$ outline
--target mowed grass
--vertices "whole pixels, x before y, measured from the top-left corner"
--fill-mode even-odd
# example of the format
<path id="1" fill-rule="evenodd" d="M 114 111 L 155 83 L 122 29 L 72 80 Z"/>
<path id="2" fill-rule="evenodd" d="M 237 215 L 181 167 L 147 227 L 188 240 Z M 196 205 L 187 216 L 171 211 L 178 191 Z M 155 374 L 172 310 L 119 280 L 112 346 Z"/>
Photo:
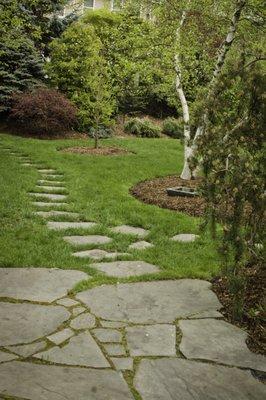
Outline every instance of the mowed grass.
<path id="1" fill-rule="evenodd" d="M 147 240 L 153 243 L 156 247 L 143 251 L 133 251 L 131 259 L 142 260 L 159 266 L 161 270 L 159 274 L 128 280 L 182 278 L 196 278 L 209 279 L 217 273 L 219 264 L 215 244 L 207 234 L 199 233 L 200 220 L 183 214 L 142 203 L 129 194 L 129 189 L 138 182 L 155 177 L 181 173 L 183 154 L 182 146 L 178 140 L 170 139 L 152 139 L 118 138 L 105 140 L 100 143 L 104 146 L 112 145 L 127 149 L 133 153 L 119 156 L 96 156 L 65 153 L 57 150 L 67 147 L 78 146 L 92 146 L 92 140 L 38 140 L 0 134 L 0 166 L 1 170 L 0 183 L 0 225 L 0 267 L 54 267 L 66 269 L 78 269 L 89 273 L 94 278 L 78 286 L 82 288 L 115 281 L 96 272 L 88 259 L 78 259 L 72 256 L 73 248 L 62 240 L 63 234 L 104 234 L 114 238 L 113 242 L 100 248 L 116 251 L 128 252 L 128 245 L 136 241 L 135 237 L 115 234 L 109 231 L 109 227 L 124 224 L 142 227 L 151 230 Z M 36 168 L 22 166 L 15 156 L 9 154 L 3 147 L 9 147 L 15 151 L 30 157 L 33 162 L 42 167 L 53 168 L 64 174 L 63 179 L 69 196 L 67 201 L 69 205 L 65 209 L 80 213 L 84 220 L 98 222 L 97 226 L 90 231 L 72 230 L 57 232 L 48 230 L 44 220 L 31 213 L 37 209 L 32 204 L 32 198 L 26 193 L 36 190 L 37 179 L 42 179 Z M 189 244 L 172 242 L 169 238 L 180 233 L 193 233 L 201 235 L 199 240 Z M 85 246 L 86 250 L 96 246 Z"/>

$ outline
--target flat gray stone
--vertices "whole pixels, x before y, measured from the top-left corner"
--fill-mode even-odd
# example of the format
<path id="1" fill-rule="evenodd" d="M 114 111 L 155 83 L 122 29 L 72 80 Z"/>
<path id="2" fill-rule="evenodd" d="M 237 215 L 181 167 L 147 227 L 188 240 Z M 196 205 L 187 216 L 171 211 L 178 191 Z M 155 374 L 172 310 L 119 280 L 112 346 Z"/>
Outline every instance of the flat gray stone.
<path id="1" fill-rule="evenodd" d="M 58 179 L 62 179 L 63 177 L 63 175 L 59 174 L 43 174 L 43 177 L 45 181 L 46 179 L 46 178 L 50 180 L 51 180 L 51 178 L 55 180 Z"/>
<path id="2" fill-rule="evenodd" d="M 131 356 L 176 356 L 176 330 L 175 326 L 171 325 L 162 324 L 160 325 L 151 325 L 128 327 L 126 329 L 126 337 L 129 350 Z"/>
<path id="3" fill-rule="evenodd" d="M 120 344 L 108 344 L 104 345 L 105 349 L 109 356 L 125 356 L 126 354 L 125 348 Z"/>
<path id="4" fill-rule="evenodd" d="M 36 342 L 31 344 L 16 346 L 10 346 L 6 347 L 6 348 L 15 353 L 25 358 L 30 356 L 40 351 L 45 349 L 46 345 L 46 342 L 44 341 L 39 341 L 41 342 Z"/>
<path id="5" fill-rule="evenodd" d="M 97 263 L 92 266 L 99 271 L 104 273 L 108 276 L 118 277 L 122 277 L 139 276 L 147 274 L 151 274 L 159 272 L 161 270 L 157 266 L 147 263 L 143 261 L 117 261 L 113 262 L 109 262 Z"/>
<path id="6" fill-rule="evenodd" d="M 0 393 L 4 393 L 11 397 L 21 398 L 29 400 L 134 400 L 133 396 L 124 379 L 117 371 L 110 370 L 99 370 L 74 367 L 65 367 L 59 366 L 34 364 L 23 362 L 13 361 L 13 362 L 1 365 L 0 368 Z"/>
<path id="7" fill-rule="evenodd" d="M 165 281 L 142 282 L 126 284 L 112 285 L 103 285 L 99 287 L 93 288 L 77 294 L 76 298 L 88 306 L 94 314 L 103 319 L 107 320 L 149 324 L 158 323 L 171 323 L 178 318 L 186 318 L 199 312 L 217 310 L 222 307 L 216 296 L 211 290 L 211 284 L 207 281 L 192 279 L 181 279 L 183 280 Z"/>
<path id="8" fill-rule="evenodd" d="M 56 170 L 52 169 L 38 169 L 38 173 L 39 172 L 43 174 L 56 174 L 57 172 Z"/>
<path id="9" fill-rule="evenodd" d="M 78 330 L 85 329 L 90 329 L 94 327 L 96 322 L 95 318 L 92 314 L 88 313 L 85 313 L 80 315 L 71 321 L 70 326 L 74 329 Z"/>
<path id="10" fill-rule="evenodd" d="M 61 216 L 76 218 L 80 217 L 79 216 L 79 214 L 77 213 L 65 211 L 60 211 L 52 210 L 50 211 L 41 211 L 33 212 L 33 214 L 39 216 L 43 218 L 47 218 Z"/>
<path id="11" fill-rule="evenodd" d="M 62 299 L 57 300 L 57 304 L 62 305 L 66 307 L 70 307 L 75 306 L 81 304 L 77 302 L 77 301 L 70 298 L 64 298 Z"/>
<path id="12" fill-rule="evenodd" d="M 253 378 L 249 372 L 237 369 L 180 359 L 180 357 L 175 359 L 168 359 L 146 360 L 141 361 L 134 380 L 134 386 L 140 394 L 143 400 L 262 400 L 266 395 L 266 386 Z"/>
<path id="13" fill-rule="evenodd" d="M 53 200 L 64 200 L 68 197 L 66 195 L 60 194 L 44 193 L 40 193 L 30 192 L 29 195 L 34 197 L 45 198 Z"/>
<path id="14" fill-rule="evenodd" d="M 174 241 L 181 242 L 186 242 L 186 243 L 190 242 L 194 242 L 199 236 L 194 234 L 179 234 L 175 236 L 171 239 Z"/>
<path id="15" fill-rule="evenodd" d="M 71 329 L 67 328 L 63 330 L 62 330 L 51 335 L 47 336 L 47 340 L 48 339 L 55 344 L 58 345 L 64 342 L 70 338 L 74 335 L 74 333 Z"/>
<path id="16" fill-rule="evenodd" d="M 214 310 L 212 311 L 206 311 L 200 312 L 196 314 L 189 317 L 189 319 L 198 319 L 215 318 L 223 318 L 223 315 L 219 312 Z"/>
<path id="17" fill-rule="evenodd" d="M 63 181 L 47 180 L 38 180 L 37 182 L 39 186 L 43 187 L 43 186 L 47 185 L 49 186 L 62 187 L 61 185 L 65 183 Z"/>
<path id="18" fill-rule="evenodd" d="M 0 350 L 0 363 L 6 362 L 17 359 L 18 357 L 16 355 L 5 352 L 4 352 Z"/>
<path id="19" fill-rule="evenodd" d="M 248 349 L 245 342 L 247 338 L 247 333 L 235 326 L 221 320 L 208 319 L 208 320 L 201 319 L 199 320 L 185 320 L 178 322 L 183 335 L 179 350 L 188 358 L 207 360 L 224 364 L 257 370 L 266 372 L 266 358 L 261 355 L 253 353 Z"/>
<path id="20" fill-rule="evenodd" d="M 76 246 L 94 244 L 106 244 L 111 242 L 113 240 L 110 238 L 105 236 L 95 235 L 88 235 L 86 236 L 65 236 L 64 239 L 67 242 L 71 244 Z"/>
<path id="21" fill-rule="evenodd" d="M 93 333 L 100 342 L 106 343 L 121 342 L 122 340 L 122 335 L 119 331 L 112 329 L 97 328 L 91 331 L 93 332 Z"/>
<path id="22" fill-rule="evenodd" d="M 70 313 L 62 306 L 54 306 L 38 305 L 26 303 L 20 304 L 3 302 L 5 303 L 1 303 L 0 312 L 0 346 L 29 343 L 49 334 L 54 331 L 65 321 L 70 317 Z"/>
<path id="23" fill-rule="evenodd" d="M 111 360 L 112 361 L 114 365 L 116 370 L 120 371 L 127 370 L 133 371 L 133 359 L 129 357 L 120 357 L 118 358 L 112 357 Z"/>
<path id="24" fill-rule="evenodd" d="M 41 185 L 37 185 L 36 188 L 39 189 L 46 190 L 47 192 L 51 192 L 66 191 L 66 188 L 62 186 L 58 187 L 60 186 L 53 186 Z"/>
<path id="25" fill-rule="evenodd" d="M 62 222 L 54 221 L 50 221 L 47 223 L 48 229 L 55 230 L 77 229 L 90 229 L 97 225 L 95 224 L 97 223 L 89 222 Z"/>
<path id="26" fill-rule="evenodd" d="M 127 323 L 121 322 L 111 321 L 107 321 L 101 320 L 100 323 L 101 321 L 101 325 L 102 327 L 111 328 L 123 328 L 127 326 Z"/>
<path id="27" fill-rule="evenodd" d="M 99 249 L 95 249 L 91 250 L 87 250 L 73 253 L 73 256 L 80 258 L 90 258 L 93 260 L 101 260 L 105 258 L 115 259 L 122 256 L 132 256 L 128 253 L 110 252 L 109 252 Z"/>
<path id="28" fill-rule="evenodd" d="M 81 306 L 78 307 L 76 307 L 72 310 L 72 314 L 75 316 L 77 316 L 81 314 L 87 310 L 83 307 Z"/>
<path id="29" fill-rule="evenodd" d="M 43 302 L 52 302 L 66 295 L 69 290 L 70 290 L 80 281 L 88 278 L 87 274 L 83 272 L 75 270 L 69 270 L 37 268 L 0 268 L 0 297 L 6 297 L 16 299 Z"/>
<path id="30" fill-rule="evenodd" d="M 129 249 L 136 250 L 145 250 L 145 249 L 154 247 L 154 245 L 146 241 L 139 241 L 134 243 L 129 246 Z"/>
<path id="31" fill-rule="evenodd" d="M 110 366 L 97 344 L 89 332 L 84 332 L 70 339 L 69 343 L 62 347 L 54 347 L 44 352 L 36 354 L 34 357 L 51 362 L 58 363 L 58 364 L 75 365 L 98 368 L 106 368 L 110 367 Z"/>
<path id="32" fill-rule="evenodd" d="M 112 228 L 111 227 L 111 231 L 115 233 L 119 233 L 128 235 L 132 235 L 137 236 L 141 238 L 146 237 L 149 233 L 149 231 L 142 228 L 129 226 L 130 225 L 121 225 L 123 226 L 119 226 Z"/>
<path id="33" fill-rule="evenodd" d="M 68 203 L 56 202 L 58 203 L 50 202 L 45 202 L 39 201 L 37 202 L 32 202 L 32 204 L 38 207 L 65 207 L 69 205 Z"/>

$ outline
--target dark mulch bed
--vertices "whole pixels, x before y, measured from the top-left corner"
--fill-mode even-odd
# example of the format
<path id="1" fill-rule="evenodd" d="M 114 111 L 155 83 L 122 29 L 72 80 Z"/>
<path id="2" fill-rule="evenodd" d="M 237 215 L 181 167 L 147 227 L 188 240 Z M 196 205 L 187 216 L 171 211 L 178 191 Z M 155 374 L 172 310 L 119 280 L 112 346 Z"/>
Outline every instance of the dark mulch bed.
<path id="1" fill-rule="evenodd" d="M 213 289 L 217 295 L 223 306 L 222 312 L 227 320 L 236 324 L 247 331 L 249 335 L 247 342 L 248 347 L 254 352 L 266 355 L 266 316 L 265 312 L 266 286 L 266 270 L 261 264 L 245 267 L 244 272 L 247 282 L 244 300 L 244 313 L 243 320 L 237 323 L 232 320 L 232 297 L 228 291 L 226 278 L 222 277 L 213 279 Z M 255 312 L 251 313 L 252 309 Z"/>
<path id="2" fill-rule="evenodd" d="M 197 188 L 201 180 L 184 181 L 177 176 L 166 176 L 168 177 L 157 178 L 139 183 L 129 191 L 135 197 L 148 204 L 153 204 L 163 208 L 174 210 L 188 214 L 192 216 L 200 216 L 204 215 L 205 203 L 204 199 L 199 196 L 193 197 L 175 197 L 169 196 L 166 191 L 168 187 L 185 186 L 191 188 Z"/>
<path id="3" fill-rule="evenodd" d="M 113 156 L 125 154 L 131 154 L 133 153 L 124 149 L 113 147 L 101 147 L 97 148 L 85 147 L 70 147 L 72 148 L 67 148 L 60 150 L 63 152 L 68 153 L 85 154 L 94 155 L 109 156 Z"/>

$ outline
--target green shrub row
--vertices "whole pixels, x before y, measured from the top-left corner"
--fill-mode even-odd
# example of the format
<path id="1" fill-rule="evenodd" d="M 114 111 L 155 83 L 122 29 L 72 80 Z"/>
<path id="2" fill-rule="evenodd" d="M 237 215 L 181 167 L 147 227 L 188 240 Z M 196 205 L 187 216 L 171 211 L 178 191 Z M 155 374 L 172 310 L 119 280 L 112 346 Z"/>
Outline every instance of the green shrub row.
<path id="1" fill-rule="evenodd" d="M 183 136 L 183 131 L 182 124 L 177 120 L 173 118 L 169 117 L 164 120 L 162 128 L 148 120 L 149 119 L 132 118 L 127 121 L 124 126 L 124 130 L 128 133 L 140 137 L 144 137 L 153 138 L 160 137 L 161 132 L 162 133 L 169 136 L 173 138 L 181 139 Z"/>

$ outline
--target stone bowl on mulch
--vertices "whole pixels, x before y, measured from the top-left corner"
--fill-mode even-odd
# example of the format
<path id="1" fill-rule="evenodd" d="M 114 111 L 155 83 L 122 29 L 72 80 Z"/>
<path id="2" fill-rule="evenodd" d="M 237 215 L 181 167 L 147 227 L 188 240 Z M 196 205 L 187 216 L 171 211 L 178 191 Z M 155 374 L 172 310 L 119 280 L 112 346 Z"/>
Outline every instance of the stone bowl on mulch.
<path id="1" fill-rule="evenodd" d="M 169 196 L 166 189 L 179 186 L 191 188 L 197 188 L 201 181 L 200 179 L 188 181 L 184 181 L 178 176 L 167 176 L 165 177 L 156 178 L 138 183 L 137 185 L 130 189 L 130 193 L 135 197 L 147 204 L 153 204 L 162 208 L 166 208 L 185 213 L 189 215 L 199 217 L 204 214 L 205 206 L 205 201 L 200 195 L 195 197 L 183 196 Z"/>

